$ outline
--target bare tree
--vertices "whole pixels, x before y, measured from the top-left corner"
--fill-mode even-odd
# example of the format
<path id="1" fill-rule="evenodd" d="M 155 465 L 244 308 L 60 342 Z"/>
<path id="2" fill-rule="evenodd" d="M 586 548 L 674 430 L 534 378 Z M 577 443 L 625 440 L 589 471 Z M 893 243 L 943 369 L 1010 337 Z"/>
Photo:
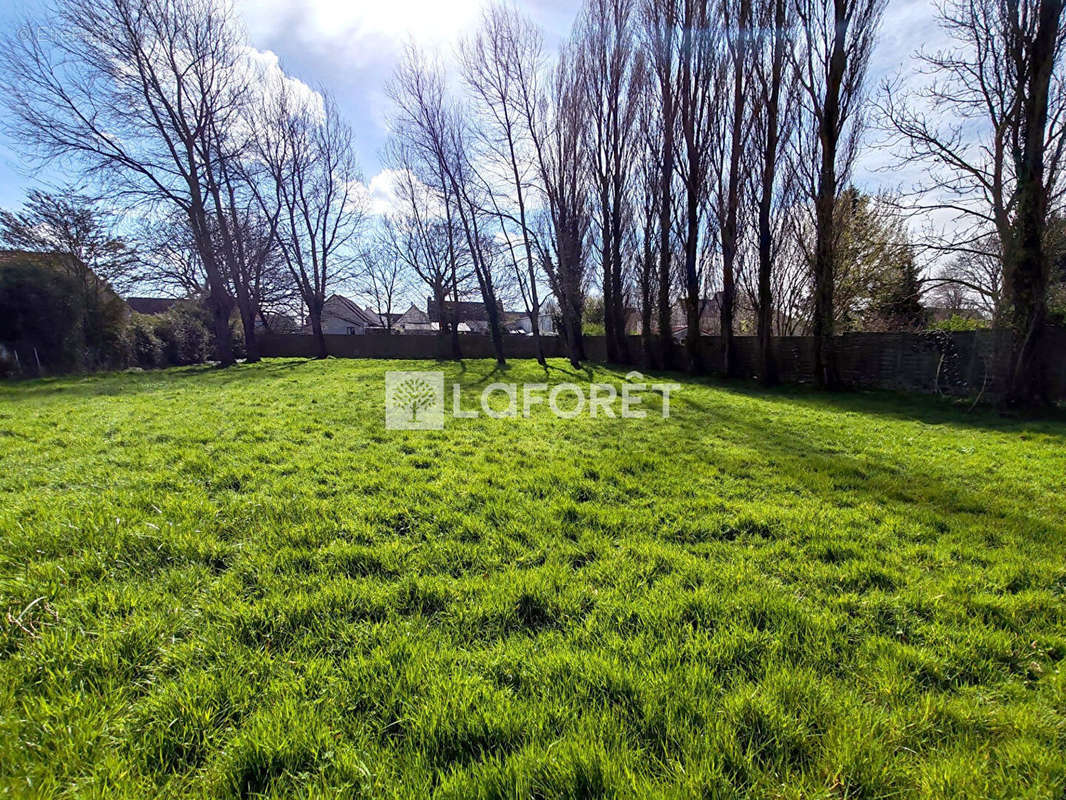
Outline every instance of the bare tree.
<path id="1" fill-rule="evenodd" d="M 566 347 L 571 364 L 576 368 L 585 358 L 582 330 L 582 312 L 588 287 L 587 242 L 590 220 L 587 192 L 588 147 L 584 137 L 587 115 L 581 96 L 581 86 L 571 48 L 564 47 L 552 70 L 543 70 L 533 53 L 539 54 L 539 44 L 524 49 L 524 67 L 513 71 L 511 91 L 534 164 L 530 176 L 525 231 L 532 234 L 529 241 L 557 304 L 558 329 Z M 527 36 L 533 40 L 534 32 L 527 31 Z"/>
<path id="2" fill-rule="evenodd" d="M 393 332 L 393 320 L 397 306 L 408 288 L 402 260 L 394 255 L 391 243 L 391 234 L 387 232 L 379 232 L 376 240 L 369 246 L 363 249 L 359 256 L 360 268 L 358 276 L 360 292 L 369 299 L 374 311 L 383 322 L 385 330 L 389 333 Z"/>
<path id="3" fill-rule="evenodd" d="M 752 0 L 720 0 L 719 7 L 725 32 L 727 76 L 732 82 L 732 100 L 721 114 L 722 140 L 729 142 L 728 151 L 711 166 L 717 178 L 717 211 L 722 264 L 722 287 L 720 307 L 720 325 L 723 371 L 727 376 L 735 373 L 733 344 L 738 252 L 741 248 L 739 222 L 745 186 L 742 175 L 746 167 L 745 149 L 749 146 L 751 125 L 748 98 L 753 80 L 750 51 L 754 32 L 752 28 Z"/>
<path id="4" fill-rule="evenodd" d="M 772 249 L 770 267 L 768 274 L 770 303 L 766 306 L 769 318 L 769 337 L 809 335 L 811 323 L 811 308 L 813 297 L 811 270 L 812 251 L 808 234 L 811 221 L 806 215 L 794 213 L 795 207 L 788 206 L 789 196 L 783 193 L 776 203 L 770 218 Z M 756 335 L 760 323 L 758 316 L 764 308 L 760 300 L 762 274 L 758 269 L 741 274 L 742 289 L 756 312 Z M 761 183 L 761 176 L 757 172 L 749 177 L 753 183 Z M 780 365 L 772 361 L 771 368 L 776 372 Z M 782 170 L 787 183 L 788 170 Z"/>
<path id="5" fill-rule="evenodd" d="M 657 296 L 661 241 L 659 233 L 662 174 L 661 152 L 663 133 L 660 110 L 655 92 L 651 91 L 650 69 L 645 81 L 646 90 L 641 94 L 637 125 L 638 149 L 635 159 L 633 202 L 636 218 L 632 244 L 636 266 L 635 270 L 640 319 L 643 360 L 645 367 L 653 367 L 663 351 L 656 350 L 653 333 L 656 322 Z M 661 334 L 668 338 L 670 334 L 668 329 Z"/>
<path id="6" fill-rule="evenodd" d="M 669 368 L 674 362 L 672 331 L 671 300 L 673 282 L 673 186 L 675 178 L 675 133 L 677 118 L 676 34 L 678 15 L 677 0 L 643 0 L 641 11 L 641 31 L 651 70 L 656 104 L 659 110 L 658 123 L 659 130 L 656 172 L 660 182 L 656 204 L 658 211 L 658 257 L 657 300 L 660 367 Z"/>
<path id="7" fill-rule="evenodd" d="M 927 283 L 927 288 L 943 301 L 948 308 L 954 311 L 975 310 L 995 325 L 1001 323 L 1004 313 L 1005 298 L 1004 294 L 1002 250 L 995 235 L 989 234 L 950 258 Z"/>
<path id="8" fill-rule="evenodd" d="M 483 177 L 477 174 L 470 157 L 469 132 L 462 116 L 447 100 L 443 70 L 412 47 L 408 49 L 388 86 L 388 92 L 396 107 L 395 134 L 405 145 L 413 160 L 419 162 L 419 177 L 438 192 L 449 213 L 455 212 L 481 295 L 498 364 L 505 365 L 500 315 L 492 263 L 486 248 L 486 210 L 489 204 L 485 202 Z"/>
<path id="9" fill-rule="evenodd" d="M 751 171 L 757 207 L 758 266 L 757 290 L 753 299 L 758 315 L 757 330 L 760 378 L 767 386 L 776 382 L 777 373 L 771 350 L 771 339 L 774 328 L 774 267 L 779 255 L 793 199 L 791 170 L 781 168 L 785 147 L 792 133 L 796 103 L 795 82 L 792 78 L 792 64 L 789 55 L 794 45 L 792 28 L 788 18 L 788 0 L 757 0 L 754 15 L 755 33 L 753 37 L 752 87 L 754 108 L 752 133 L 755 145 L 751 154 Z"/>
<path id="10" fill-rule="evenodd" d="M 536 344 L 538 363 L 545 364 L 540 329 L 541 299 L 538 289 L 538 268 L 528 197 L 536 168 L 531 133 L 525 122 L 523 88 L 535 84 L 543 61 L 541 36 L 535 27 L 508 6 L 494 5 L 484 13 L 480 30 L 460 48 L 464 77 L 482 109 L 482 123 L 477 129 L 478 138 L 496 174 L 488 176 L 487 192 L 504 239 Z M 507 189 L 501 191 L 495 186 L 496 182 Z"/>
<path id="11" fill-rule="evenodd" d="M 918 207 L 950 211 L 955 218 L 954 230 L 936 245 L 949 252 L 980 256 L 990 234 L 999 242 L 1012 347 L 1008 404 L 1025 405 L 1040 402 L 1044 391 L 1041 334 L 1046 316 L 1050 266 L 1048 251 L 1048 219 L 1061 205 L 1061 166 L 1066 134 L 1066 85 L 1059 73 L 1063 49 L 1062 0 L 972 0 L 944 3 L 940 10 L 941 23 L 955 45 L 945 52 L 919 54 L 928 82 L 910 94 L 889 85 L 884 117 L 905 148 L 900 154 L 902 162 L 922 164 L 927 177 L 918 190 Z"/>
<path id="12" fill-rule="evenodd" d="M 245 198 L 243 204 L 232 196 L 226 209 L 233 247 L 233 257 L 231 263 L 231 282 L 233 294 L 238 300 L 247 343 L 249 327 L 255 336 L 255 323 L 258 318 L 266 330 L 270 330 L 270 319 L 277 314 L 295 313 L 300 304 L 300 294 L 285 261 L 277 239 L 277 220 L 267 218 Z M 259 358 L 257 349 L 246 349 L 248 361 Z"/>
<path id="13" fill-rule="evenodd" d="M 773 318 L 773 334 L 779 336 L 809 335 L 812 327 L 813 286 L 810 254 L 804 246 L 795 228 L 801 220 L 795 215 L 785 215 L 778 240 L 779 246 L 771 274 L 771 283 Z"/>
<path id="14" fill-rule="evenodd" d="M 814 291 L 813 332 L 815 339 L 815 377 L 820 386 L 836 387 L 839 383 L 834 354 L 834 290 L 838 234 L 834 225 L 834 213 L 839 193 L 846 183 L 857 152 L 863 130 L 864 82 L 885 0 L 795 0 L 794 10 L 800 34 L 796 55 L 796 75 L 802 90 L 801 108 L 803 117 L 799 147 L 794 163 L 802 171 L 805 188 L 813 205 L 815 243 L 812 264 Z"/>
<path id="15" fill-rule="evenodd" d="M 7 38 L 2 48 L 3 88 L 11 113 L 10 126 L 17 140 L 31 147 L 39 160 L 66 159 L 105 181 L 119 198 L 179 210 L 187 220 L 205 273 L 218 357 L 224 366 L 235 362 L 228 319 L 234 304 L 227 289 L 225 271 L 212 238 L 214 210 L 209 198 L 208 180 L 232 154 L 218 151 L 211 130 L 224 130 L 237 123 L 246 87 L 240 68 L 241 52 L 228 7 L 214 0 L 62 0 L 50 8 L 48 27 L 25 25 L 16 36 Z"/>
<path id="16" fill-rule="evenodd" d="M 590 166 L 596 237 L 592 240 L 600 255 L 600 278 L 604 301 L 604 322 L 608 361 L 627 361 L 629 357 L 625 334 L 626 289 L 623 273 L 622 243 L 630 236 L 629 190 L 638 141 L 634 128 L 645 76 L 643 65 L 644 54 L 635 40 L 634 0 L 587 0 L 576 35 L 578 45 L 576 64 L 587 109 L 590 139 Z"/>
<path id="17" fill-rule="evenodd" d="M 717 120 L 712 119 L 716 99 L 722 95 L 722 57 L 719 45 L 720 30 L 714 0 L 681 0 L 677 82 L 678 94 L 677 121 L 680 138 L 676 167 L 683 189 L 684 202 L 683 229 L 684 255 L 684 303 L 687 327 L 686 345 L 688 369 L 693 372 L 702 372 L 701 315 L 704 278 L 701 249 L 705 244 L 703 237 L 712 144 L 716 145 Z"/>
<path id="18" fill-rule="evenodd" d="M 175 211 L 168 214 L 141 220 L 134 235 L 138 242 L 138 284 L 166 294 L 183 298 L 205 298 L 208 292 L 206 275 L 193 237 L 183 213 Z"/>
<path id="19" fill-rule="evenodd" d="M 284 84 L 265 99 L 256 119 L 256 158 L 263 171 L 251 184 L 265 217 L 275 220 L 275 240 L 308 314 L 320 358 L 327 355 L 321 315 L 330 288 L 351 275 L 354 264 L 353 243 L 364 217 L 363 198 L 356 187 L 360 177 L 355 161 L 351 132 L 333 100 L 323 96 L 321 108 L 296 98 Z"/>
<path id="20" fill-rule="evenodd" d="M 471 277 L 461 240 L 463 235 L 455 223 L 450 192 L 444 193 L 443 197 L 420 181 L 414 173 L 409 155 L 401 142 L 393 140 L 390 149 L 391 157 L 398 166 L 397 194 L 403 208 L 384 218 L 381 231 L 381 244 L 390 257 L 427 287 L 440 313 L 438 336 L 442 339 L 449 338 L 453 358 L 461 359 L 457 319 L 447 313 L 447 299 L 459 300 Z"/>
<path id="21" fill-rule="evenodd" d="M 582 325 L 582 317 L 587 289 L 587 238 L 590 222 L 586 175 L 589 153 L 584 137 L 587 122 L 586 111 L 571 54 L 564 49 L 551 76 L 546 98 L 527 90 L 523 103 L 524 115 L 533 134 L 544 204 L 547 210 L 540 235 L 542 265 L 560 309 L 560 330 L 566 344 L 570 362 L 576 368 L 585 358 Z"/>

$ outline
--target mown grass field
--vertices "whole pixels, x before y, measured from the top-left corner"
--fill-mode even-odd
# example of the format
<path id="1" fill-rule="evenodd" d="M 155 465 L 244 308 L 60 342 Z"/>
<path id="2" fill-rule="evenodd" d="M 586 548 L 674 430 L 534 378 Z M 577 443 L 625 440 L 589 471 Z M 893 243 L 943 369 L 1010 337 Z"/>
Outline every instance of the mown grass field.
<path id="1" fill-rule="evenodd" d="M 1009 421 L 931 401 L 875 393 L 839 396 L 681 380 L 669 420 L 556 419 L 541 405 L 528 420 L 449 420 L 443 433 L 384 430 L 383 371 L 436 367 L 427 363 L 279 360 L 223 371 L 201 368 L 8 384 L 0 393 L 0 797 L 703 798 L 1066 797 L 1066 423 Z M 517 363 L 500 376 L 485 361 L 443 366 L 473 400 L 488 380 L 545 380 L 534 363 Z M 557 363 L 547 380 L 589 380 Z M 621 382 L 621 373 L 597 369 L 595 379 Z"/>

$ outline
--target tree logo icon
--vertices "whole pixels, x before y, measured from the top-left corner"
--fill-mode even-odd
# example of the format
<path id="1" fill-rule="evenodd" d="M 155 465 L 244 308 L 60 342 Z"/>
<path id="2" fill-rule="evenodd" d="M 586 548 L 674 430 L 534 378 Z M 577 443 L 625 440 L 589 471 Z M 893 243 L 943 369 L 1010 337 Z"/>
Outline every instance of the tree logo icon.
<path id="1" fill-rule="evenodd" d="M 444 425 L 444 377 L 442 372 L 403 372 L 391 371 L 386 373 L 386 429 L 407 430 L 442 429 Z"/>
<path id="2" fill-rule="evenodd" d="M 394 400 L 403 408 L 410 410 L 411 422 L 417 422 L 419 410 L 430 408 L 436 400 L 434 390 L 430 383 L 421 378 L 410 378 L 403 381 L 394 391 Z"/>

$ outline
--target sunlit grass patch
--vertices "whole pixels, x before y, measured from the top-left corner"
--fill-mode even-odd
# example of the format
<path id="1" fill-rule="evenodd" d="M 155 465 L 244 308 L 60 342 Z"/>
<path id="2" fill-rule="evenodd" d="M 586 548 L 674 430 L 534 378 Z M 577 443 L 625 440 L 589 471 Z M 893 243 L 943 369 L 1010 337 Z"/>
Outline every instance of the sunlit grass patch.
<path id="1" fill-rule="evenodd" d="M 624 371 L 515 363 L 502 373 L 487 364 L 274 360 L 224 371 L 199 368 L 30 382 L 0 386 L 0 793 L 12 796 L 273 797 L 1062 797 L 1066 778 L 1066 423 L 1010 421 L 936 402 L 882 394 L 821 395 L 788 388 L 772 392 L 679 377 L 669 419 L 556 418 L 541 404 L 525 419 L 447 419 L 444 431 L 387 431 L 383 407 L 385 369 L 443 369 L 470 408 L 490 382 L 624 381 Z"/>

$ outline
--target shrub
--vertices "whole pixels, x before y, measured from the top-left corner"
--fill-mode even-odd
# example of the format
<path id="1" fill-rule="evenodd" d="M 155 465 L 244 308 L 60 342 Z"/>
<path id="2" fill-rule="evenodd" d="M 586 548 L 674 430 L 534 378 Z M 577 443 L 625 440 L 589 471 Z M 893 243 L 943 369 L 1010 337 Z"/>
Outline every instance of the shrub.
<path id="1" fill-rule="evenodd" d="M 1053 284 L 1049 290 L 1048 311 L 1049 320 L 1054 324 L 1062 326 L 1066 326 L 1066 280 Z"/>
<path id="2" fill-rule="evenodd" d="M 84 367 L 86 344 L 85 339 L 84 306 L 77 302 L 80 295 L 79 287 L 71 277 L 30 256 L 20 256 L 0 263 L 0 339 L 12 353 L 11 363 L 15 362 L 14 353 L 18 353 L 18 361 L 22 371 L 36 371 L 38 362 L 47 371 L 64 371 Z"/>
<path id="3" fill-rule="evenodd" d="M 109 287 L 87 271 L 78 272 L 61 258 L 46 254 L 28 253 L 6 253 L 0 263 L 0 340 L 11 354 L 10 363 L 15 364 L 14 353 L 18 352 L 22 372 L 36 372 L 38 360 L 43 371 L 58 372 L 120 367 L 127 363 L 126 305 Z"/>
<path id="4" fill-rule="evenodd" d="M 212 347 L 207 315 L 200 305 L 192 301 L 180 301 L 165 313 L 153 317 L 154 331 L 162 345 L 164 365 L 184 365 L 201 363 L 209 358 Z"/>
<path id="5" fill-rule="evenodd" d="M 127 335 L 130 357 L 134 365 L 144 368 L 152 368 L 166 365 L 164 344 L 155 332 L 155 322 L 151 316 L 135 313 L 131 313 L 127 327 Z"/>
<path id="6" fill-rule="evenodd" d="M 982 320 L 965 317 L 958 314 L 953 314 L 952 316 L 944 320 L 934 323 L 929 326 L 929 330 L 950 331 L 966 331 L 977 330 L 988 326 Z"/>

